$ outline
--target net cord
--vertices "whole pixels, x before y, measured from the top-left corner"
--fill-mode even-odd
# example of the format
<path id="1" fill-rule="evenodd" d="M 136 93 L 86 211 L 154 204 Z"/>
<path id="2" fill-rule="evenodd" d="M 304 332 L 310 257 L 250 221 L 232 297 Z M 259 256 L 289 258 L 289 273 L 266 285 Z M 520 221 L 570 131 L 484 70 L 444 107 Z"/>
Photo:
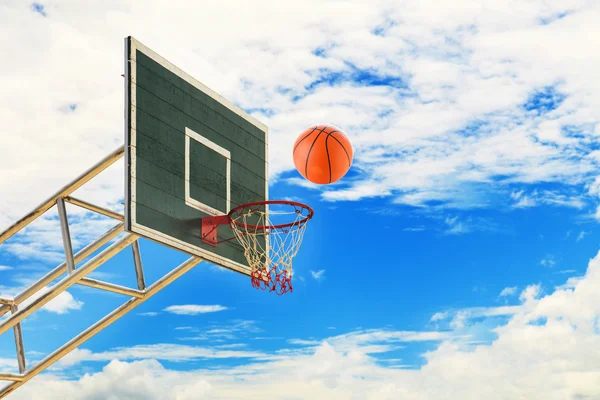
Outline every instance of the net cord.
<path id="1" fill-rule="evenodd" d="M 306 218 L 297 207 L 290 211 L 273 211 L 269 212 L 256 208 L 250 208 L 239 213 L 232 219 L 230 224 L 235 236 L 244 249 L 244 254 L 252 270 L 252 283 L 254 287 L 265 290 L 274 291 L 280 295 L 293 291 L 291 280 L 293 276 L 292 260 L 297 254 L 303 239 L 306 223 L 298 223 Z M 272 217 L 291 216 L 294 215 L 294 225 L 284 228 L 277 228 L 272 222 Z"/>

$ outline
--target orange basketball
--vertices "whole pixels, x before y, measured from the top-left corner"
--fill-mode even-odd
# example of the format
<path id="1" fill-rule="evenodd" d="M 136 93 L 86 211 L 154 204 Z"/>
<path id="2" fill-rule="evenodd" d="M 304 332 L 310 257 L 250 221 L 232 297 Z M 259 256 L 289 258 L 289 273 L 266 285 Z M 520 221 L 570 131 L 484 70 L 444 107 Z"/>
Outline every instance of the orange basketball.
<path id="1" fill-rule="evenodd" d="M 296 168 L 302 176 L 313 183 L 322 184 L 327 184 L 335 182 L 342 178 L 348 171 L 351 166 L 353 158 L 353 148 L 346 134 L 340 129 L 331 125 L 314 125 L 309 128 L 299 135 L 294 145 L 293 152 L 293 157 Z"/>

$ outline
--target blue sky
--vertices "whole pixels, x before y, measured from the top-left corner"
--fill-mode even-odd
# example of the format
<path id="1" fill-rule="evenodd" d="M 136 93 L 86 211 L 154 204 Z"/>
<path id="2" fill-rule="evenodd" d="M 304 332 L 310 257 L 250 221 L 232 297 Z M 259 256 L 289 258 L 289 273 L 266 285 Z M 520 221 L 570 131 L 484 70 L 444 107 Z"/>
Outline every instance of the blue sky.
<path id="1" fill-rule="evenodd" d="M 302 201 L 316 210 L 294 264 L 294 292 L 283 297 L 253 289 L 248 278 L 204 262 L 14 393 L 16 399 L 49 394 L 64 398 L 261 398 L 295 393 L 299 398 L 437 399 L 442 392 L 449 398 L 592 398 L 600 394 L 599 355 L 590 350 L 600 345 L 598 229 L 600 192 L 598 134 L 600 88 L 589 50 L 599 6 L 577 1 L 552 6 L 536 2 L 523 2 L 517 19 L 512 9 L 492 0 L 482 5 L 465 1 L 463 7 L 432 7 L 424 2 L 409 2 L 404 8 L 383 0 L 370 3 L 347 1 L 344 19 L 329 2 L 294 5 L 258 3 L 254 9 L 207 2 L 206 9 L 184 12 L 164 6 L 141 10 L 132 2 L 84 6 L 67 2 L 11 3 L 0 8 L 0 20 L 22 21 L 0 28 L 0 32 L 28 44 L 41 61 L 32 66 L 23 50 L 7 43 L 0 47 L 9 60 L 0 75 L 17 78 L 1 80 L 11 100 L 0 103 L 0 115 L 15 135 L 2 136 L 0 176 L 0 229 L 9 225 L 122 142 L 122 38 L 130 34 L 270 126 L 270 198 Z M 22 324 L 28 362 L 33 364 L 126 300 L 121 296 L 75 286 Z M 0 246 L 0 295 L 12 296 L 63 260 L 57 212 L 53 209 L 24 232 Z M 356 156 L 351 171 L 336 184 L 321 187 L 305 182 L 293 168 L 291 149 L 297 135 L 310 124 L 328 122 L 343 128 L 353 143 Z M 74 195 L 106 207 L 122 211 L 123 165 L 119 162 Z M 143 239 L 140 246 L 148 284 L 153 282 L 188 257 Z M 116 223 L 67 205 L 77 251 Z M 94 272 L 92 277 L 135 288 L 132 254 L 128 248 Z M 10 331 L 0 337 L 0 371 L 15 372 L 13 337 Z M 217 26 L 224 30 L 218 44 L 192 39 L 208 35 Z M 249 21 L 249 16 L 273 21 L 260 27 Z M 35 24 L 36 30 L 25 32 L 23 22 Z M 30 158 L 13 149 L 31 148 Z"/>

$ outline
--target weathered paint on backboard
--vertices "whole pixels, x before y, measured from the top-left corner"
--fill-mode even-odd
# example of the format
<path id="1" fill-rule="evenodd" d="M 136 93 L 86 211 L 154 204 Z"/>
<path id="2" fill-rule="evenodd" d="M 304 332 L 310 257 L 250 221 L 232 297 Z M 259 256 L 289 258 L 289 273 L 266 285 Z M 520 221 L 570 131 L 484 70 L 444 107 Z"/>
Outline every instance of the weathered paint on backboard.
<path id="1" fill-rule="evenodd" d="M 133 38 L 129 37 L 125 39 L 126 95 L 125 157 L 126 163 L 125 226 L 127 230 L 155 241 L 203 258 L 218 265 L 246 274 L 250 272 L 242 247 L 234 240 L 213 247 L 202 242 L 200 238 L 200 221 L 204 216 L 225 214 L 238 205 L 268 199 L 268 132 L 267 127 Z M 218 235 L 221 240 L 234 237 L 229 226 L 220 226 Z"/>

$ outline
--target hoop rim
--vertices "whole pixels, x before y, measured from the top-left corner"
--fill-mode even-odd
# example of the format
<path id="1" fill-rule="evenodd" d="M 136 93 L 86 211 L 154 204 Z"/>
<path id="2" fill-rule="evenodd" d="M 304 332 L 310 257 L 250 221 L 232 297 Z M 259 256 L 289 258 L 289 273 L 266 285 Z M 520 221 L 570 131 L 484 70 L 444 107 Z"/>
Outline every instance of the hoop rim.
<path id="1" fill-rule="evenodd" d="M 283 200 L 267 200 L 263 201 L 253 202 L 240 205 L 234 208 L 228 213 L 228 217 L 231 223 L 232 223 L 239 227 L 248 229 L 263 230 L 272 229 L 272 230 L 288 228 L 295 226 L 305 225 L 314 215 L 314 210 L 309 206 L 298 202 Z M 232 218 L 233 214 L 247 208 L 250 208 L 254 206 L 271 205 L 269 204 L 288 205 L 302 208 L 308 211 L 309 214 L 302 220 L 285 224 L 273 225 L 255 225 L 245 224 L 237 221 Z"/>

